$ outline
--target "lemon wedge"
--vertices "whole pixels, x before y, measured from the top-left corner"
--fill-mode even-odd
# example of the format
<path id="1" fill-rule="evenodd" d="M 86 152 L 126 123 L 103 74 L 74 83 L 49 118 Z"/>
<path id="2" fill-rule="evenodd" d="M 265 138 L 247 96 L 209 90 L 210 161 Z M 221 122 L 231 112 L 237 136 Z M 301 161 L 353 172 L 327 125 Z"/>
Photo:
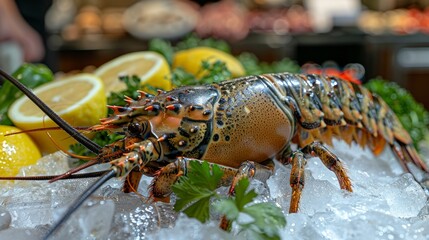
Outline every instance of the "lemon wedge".
<path id="1" fill-rule="evenodd" d="M 112 92 L 118 92 L 126 89 L 126 84 L 119 80 L 119 76 L 126 76 L 137 75 L 141 80 L 141 84 L 143 85 L 147 84 L 155 88 L 159 88 L 167 91 L 171 90 L 170 71 L 169 65 L 163 56 L 155 52 L 145 51 L 135 52 L 126 54 L 118 57 L 102 65 L 95 70 L 94 74 L 102 79 L 105 85 L 105 89 L 107 96 Z"/>
<path id="2" fill-rule="evenodd" d="M 41 154 L 38 148 L 31 138 L 25 133 L 21 133 L 13 135 L 5 136 L 10 133 L 21 132 L 21 130 L 15 127 L 9 126 L 0 125 L 0 176 L 13 176 L 17 175 L 19 170 L 21 167 L 35 164 L 37 160 L 41 158 Z"/>
<path id="3" fill-rule="evenodd" d="M 106 97 L 102 81 L 94 75 L 90 74 L 82 73 L 63 78 L 63 79 L 45 84 L 35 89 L 34 93 L 55 112 L 66 121 L 73 126 L 91 126 L 99 123 L 99 119 L 105 117 L 107 113 L 106 102 Z M 13 103 L 9 109 L 8 114 L 14 125 L 24 130 L 28 130 L 47 127 L 58 126 L 50 119 L 30 100 L 25 95 Z M 50 153 L 59 150 L 46 133 L 46 130 L 28 133 L 36 142 L 43 153 Z M 48 131 L 58 145 L 66 149 L 76 141 L 63 131 Z"/>
<path id="4" fill-rule="evenodd" d="M 224 62 L 227 68 L 231 73 L 233 77 L 237 77 L 244 76 L 245 72 L 244 68 L 240 62 L 233 56 L 229 54 L 219 50 L 213 48 L 207 47 L 196 47 L 190 49 L 179 51 L 174 55 L 173 64 L 173 68 L 181 67 L 188 72 L 191 73 L 200 78 L 205 74 L 204 71 L 201 71 L 202 61 L 207 61 L 211 63 L 218 60 Z"/>

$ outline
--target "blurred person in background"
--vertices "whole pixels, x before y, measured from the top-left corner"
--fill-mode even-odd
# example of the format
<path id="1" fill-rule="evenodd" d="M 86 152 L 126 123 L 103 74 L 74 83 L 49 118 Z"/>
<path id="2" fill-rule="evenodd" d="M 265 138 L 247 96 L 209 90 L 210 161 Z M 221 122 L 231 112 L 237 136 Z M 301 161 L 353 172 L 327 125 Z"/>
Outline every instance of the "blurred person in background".
<path id="1" fill-rule="evenodd" d="M 18 43 L 23 52 L 23 61 L 28 62 L 46 62 L 47 56 L 46 51 L 47 47 L 46 42 L 46 33 L 44 17 L 53 0 L 0 0 L 0 43 L 7 41 L 12 41 Z"/>

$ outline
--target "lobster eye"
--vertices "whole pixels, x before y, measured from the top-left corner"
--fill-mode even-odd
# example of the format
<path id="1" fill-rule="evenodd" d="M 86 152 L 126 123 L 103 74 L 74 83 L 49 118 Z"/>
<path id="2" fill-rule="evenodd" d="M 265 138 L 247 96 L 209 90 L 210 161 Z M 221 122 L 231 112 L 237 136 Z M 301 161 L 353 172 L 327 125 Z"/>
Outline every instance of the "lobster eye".
<path id="1" fill-rule="evenodd" d="M 142 129 L 142 127 L 139 123 L 135 122 L 128 124 L 128 132 L 133 135 L 137 135 L 141 133 Z"/>

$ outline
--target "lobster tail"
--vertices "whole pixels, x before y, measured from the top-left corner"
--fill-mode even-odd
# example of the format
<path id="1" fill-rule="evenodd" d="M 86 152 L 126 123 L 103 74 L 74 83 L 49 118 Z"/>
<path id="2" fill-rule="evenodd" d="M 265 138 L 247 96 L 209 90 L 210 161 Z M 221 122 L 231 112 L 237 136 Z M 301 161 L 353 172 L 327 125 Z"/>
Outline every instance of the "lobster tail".
<path id="1" fill-rule="evenodd" d="M 354 141 L 363 148 L 369 147 L 375 155 L 379 155 L 383 150 L 386 144 L 389 144 L 404 169 L 410 173 L 407 163 L 412 163 L 422 170 L 428 173 L 429 169 L 419 156 L 408 133 L 403 127 L 396 115 L 382 99 L 362 86 L 333 77 L 325 77 L 317 75 L 280 75 L 273 75 L 282 82 L 286 96 L 291 99 L 288 103 L 297 118 L 299 123 L 294 140 L 302 148 L 315 141 L 320 141 L 332 146 L 332 137 L 340 138 L 350 144 Z"/>

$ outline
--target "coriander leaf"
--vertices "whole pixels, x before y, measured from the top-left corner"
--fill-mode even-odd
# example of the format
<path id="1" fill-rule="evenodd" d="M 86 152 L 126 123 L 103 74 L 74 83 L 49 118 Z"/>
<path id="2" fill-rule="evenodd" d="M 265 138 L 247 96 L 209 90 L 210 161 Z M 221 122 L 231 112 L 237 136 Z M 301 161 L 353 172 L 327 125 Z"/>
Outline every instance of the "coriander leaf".
<path id="1" fill-rule="evenodd" d="M 202 222 L 209 220 L 210 204 L 210 198 L 216 196 L 215 188 L 216 189 L 222 177 L 223 173 L 217 165 L 213 165 L 212 170 L 207 162 L 200 163 L 196 161 L 190 161 L 190 168 L 187 176 L 180 177 L 178 182 L 175 183 L 172 187 L 173 192 L 178 196 L 174 208 L 177 211 L 183 211 L 187 216 L 195 218 Z"/>
<path id="2" fill-rule="evenodd" d="M 236 205 L 235 201 L 232 199 L 222 199 L 215 204 L 215 208 L 219 213 L 224 214 L 227 218 L 228 219 L 232 221 L 237 219 L 239 215 L 239 210 Z"/>
<path id="3" fill-rule="evenodd" d="M 254 222 L 248 223 L 245 227 L 256 227 L 256 231 L 263 233 L 270 237 L 278 237 L 278 232 L 279 228 L 283 228 L 286 224 L 286 221 L 282 212 L 279 208 L 272 204 L 268 203 L 259 203 L 243 208 L 243 212 L 251 216 L 254 220 Z"/>
<path id="4" fill-rule="evenodd" d="M 107 104 L 110 105 L 122 106 L 125 105 L 124 96 L 128 96 L 134 99 L 136 99 L 139 95 L 138 91 L 141 87 L 140 82 L 140 78 L 134 75 L 132 76 L 122 76 L 118 79 L 126 84 L 126 88 L 124 91 L 118 92 L 112 92 L 110 96 L 108 97 Z M 111 114 L 112 112 L 113 111 L 108 112 Z"/>
<path id="5" fill-rule="evenodd" d="M 300 66 L 294 61 L 288 58 L 284 58 L 279 61 L 275 61 L 271 63 L 261 62 L 258 59 L 254 54 L 245 52 L 240 54 L 237 58 L 243 66 L 245 70 L 247 75 L 257 75 L 267 73 L 278 73 L 282 72 L 299 73 L 300 71 Z"/>
<path id="6" fill-rule="evenodd" d="M 181 177 L 178 182 L 173 185 L 172 188 L 178 198 L 173 208 L 177 211 L 183 211 L 187 216 L 195 218 L 202 222 L 206 222 L 209 218 L 209 208 L 210 198 L 215 194 L 214 192 L 199 186 L 194 183 L 191 178 L 187 177 Z"/>
<path id="7" fill-rule="evenodd" d="M 174 86 L 184 86 L 217 83 L 231 78 L 232 76 L 231 72 L 227 68 L 225 63 L 221 61 L 215 61 L 211 63 L 207 61 L 202 61 L 201 66 L 198 72 L 203 74 L 199 79 L 194 75 L 186 71 L 182 68 L 179 67 L 174 69 L 173 68 L 171 80 Z"/>
<path id="8" fill-rule="evenodd" d="M 190 205 L 184 210 L 183 211 L 188 217 L 192 217 L 197 219 L 198 220 L 203 223 L 210 219 L 210 214 L 210 207 L 209 209 L 211 195 L 207 197 L 204 197 Z"/>
<path id="9" fill-rule="evenodd" d="M 202 39 L 195 35 L 196 34 L 192 34 L 180 42 L 176 44 L 175 50 L 178 51 L 202 46 L 214 48 L 220 50 L 224 52 L 229 53 L 231 52 L 229 44 L 226 41 L 214 39 L 212 38 Z"/>
<path id="10" fill-rule="evenodd" d="M 235 188 L 235 201 L 236 205 L 239 210 L 239 211 L 243 211 L 245 205 L 251 202 L 257 195 L 257 194 L 253 189 L 249 191 L 246 194 L 246 191 L 250 183 L 248 179 L 249 178 L 243 178 L 238 181 L 238 182 Z"/>
<path id="11" fill-rule="evenodd" d="M 223 174 L 218 165 L 214 164 L 214 166 L 213 164 L 210 172 L 210 167 L 208 162 L 205 161 L 200 164 L 199 162 L 195 161 L 191 161 L 190 164 L 190 169 L 188 173 L 188 178 L 192 178 L 192 182 L 197 186 L 213 191 L 216 190 Z"/>
<path id="12" fill-rule="evenodd" d="M 225 80 L 232 78 L 232 74 L 228 69 L 225 63 L 221 61 L 218 60 L 210 64 L 208 61 L 202 61 L 202 66 L 201 71 L 204 71 L 205 74 L 198 81 L 199 84 L 205 84 L 218 83 Z"/>
<path id="13" fill-rule="evenodd" d="M 99 131 L 101 132 L 96 132 L 92 139 L 94 142 L 101 146 L 105 146 L 109 144 L 117 141 L 123 138 L 123 136 L 118 134 L 110 133 L 106 131 Z M 75 143 L 77 144 L 70 145 L 69 149 L 74 153 L 78 155 L 87 156 L 93 156 L 97 155 L 95 154 L 86 148 L 86 147 L 79 143 Z"/>
<path id="14" fill-rule="evenodd" d="M 173 69 L 171 79 L 173 85 L 176 86 L 181 86 L 194 85 L 198 84 L 198 80 L 197 79 L 193 74 L 189 73 L 182 68 L 180 67 Z"/>
<path id="15" fill-rule="evenodd" d="M 157 52 L 164 56 L 170 66 L 172 65 L 173 61 L 174 51 L 172 45 L 171 47 L 171 43 L 161 39 L 154 39 L 149 42 L 148 50 L 151 51 Z"/>

